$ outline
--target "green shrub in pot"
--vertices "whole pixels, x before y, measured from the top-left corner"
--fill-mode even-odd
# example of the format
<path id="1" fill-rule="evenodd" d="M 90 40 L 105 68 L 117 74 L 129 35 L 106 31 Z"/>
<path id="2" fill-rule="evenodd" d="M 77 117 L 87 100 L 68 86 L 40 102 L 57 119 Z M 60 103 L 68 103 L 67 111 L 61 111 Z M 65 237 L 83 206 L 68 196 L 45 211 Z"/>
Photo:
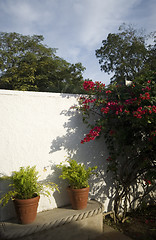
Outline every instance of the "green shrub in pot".
<path id="1" fill-rule="evenodd" d="M 55 190 L 59 191 L 58 187 L 55 183 L 49 182 L 43 183 L 38 181 L 39 175 L 38 171 L 36 170 L 36 166 L 32 167 L 28 166 L 26 167 L 20 167 L 20 171 L 13 171 L 11 176 L 5 176 L 0 178 L 2 180 L 8 179 L 12 181 L 11 182 L 9 186 L 12 188 L 5 194 L 4 194 L 0 200 L 0 205 L 1 203 L 4 207 L 9 201 L 11 198 L 16 204 L 17 200 L 22 203 L 22 200 L 26 202 L 25 200 L 29 200 L 37 198 L 39 202 L 39 199 L 41 194 L 49 198 L 50 198 L 51 194 L 49 190 L 55 191 L 53 190 Z M 31 223 L 26 221 L 21 220 L 21 217 L 18 217 L 22 223 Z M 15 205 L 16 212 L 20 212 L 21 211 L 16 209 L 18 208 Z M 37 203 L 36 207 L 36 211 L 35 215 L 37 212 L 38 202 Z M 31 222 L 34 221 L 35 217 L 34 216 L 33 221 L 31 218 Z M 26 209 L 27 214 L 26 214 L 28 217 L 28 213 Z"/>
<path id="2" fill-rule="evenodd" d="M 67 191 L 69 195 L 70 200 L 73 209 L 78 210 L 83 209 L 87 207 L 88 196 L 89 190 L 89 185 L 88 181 L 91 176 L 92 175 L 96 174 L 96 172 L 97 166 L 91 167 L 86 168 L 86 167 L 84 164 L 78 163 L 73 159 L 68 159 L 66 162 L 68 165 L 61 163 L 58 165 L 56 166 L 61 169 L 62 173 L 59 177 L 60 178 L 65 179 L 63 180 L 67 179 L 69 183 L 69 186 L 67 187 Z"/>
<path id="3" fill-rule="evenodd" d="M 60 163 L 60 164 L 56 166 L 62 170 L 62 174 L 58 177 L 63 179 L 67 179 L 69 183 L 69 186 L 74 189 L 79 189 L 89 187 L 89 185 L 88 181 L 91 176 L 92 175 L 96 174 L 96 172 L 97 166 L 85 168 L 87 167 L 82 163 L 77 163 L 76 160 L 72 159 L 68 159 L 66 162 L 67 164 Z"/>

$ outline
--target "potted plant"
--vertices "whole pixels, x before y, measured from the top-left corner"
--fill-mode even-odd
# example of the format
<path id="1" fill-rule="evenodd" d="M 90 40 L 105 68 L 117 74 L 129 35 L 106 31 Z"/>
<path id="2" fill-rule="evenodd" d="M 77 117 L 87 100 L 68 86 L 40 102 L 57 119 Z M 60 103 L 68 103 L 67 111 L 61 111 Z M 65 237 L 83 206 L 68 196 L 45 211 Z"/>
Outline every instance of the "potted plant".
<path id="1" fill-rule="evenodd" d="M 67 187 L 67 191 L 69 195 L 70 200 L 72 205 L 72 208 L 76 210 L 83 209 L 87 207 L 88 196 L 89 190 L 89 185 L 88 181 L 91 175 L 96 174 L 96 172 L 97 166 L 85 168 L 87 167 L 83 164 L 78 163 L 73 159 L 69 159 L 65 161 L 69 164 L 68 165 L 61 163 L 58 165 L 56 166 L 62 170 L 62 174 L 58 178 L 67 179 L 69 183 L 69 186 Z"/>
<path id="2" fill-rule="evenodd" d="M 12 190 L 9 191 L 5 194 L 4 194 L 0 200 L 0 204 L 2 204 L 2 206 L 5 206 L 11 198 L 13 200 L 15 208 L 19 222 L 23 224 L 27 224 L 32 222 L 35 220 L 37 213 L 38 203 L 40 198 L 40 194 L 42 194 L 48 197 L 50 197 L 50 193 L 47 187 L 52 190 L 57 189 L 55 190 L 59 190 L 56 184 L 49 182 L 44 184 L 39 182 L 38 181 L 38 177 L 39 179 L 38 173 L 36 170 L 36 166 L 32 167 L 29 166 L 25 167 L 21 167 L 19 171 L 13 171 L 11 176 L 9 177 L 5 176 L 0 178 L 3 179 L 10 179 L 12 183 L 8 186 L 12 186 Z"/>

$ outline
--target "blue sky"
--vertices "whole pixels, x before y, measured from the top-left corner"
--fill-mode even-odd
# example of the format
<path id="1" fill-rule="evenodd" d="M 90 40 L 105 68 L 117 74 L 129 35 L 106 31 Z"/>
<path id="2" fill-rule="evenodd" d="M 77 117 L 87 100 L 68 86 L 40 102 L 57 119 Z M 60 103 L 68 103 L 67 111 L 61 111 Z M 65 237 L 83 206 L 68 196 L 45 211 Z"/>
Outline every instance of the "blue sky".
<path id="1" fill-rule="evenodd" d="M 98 60 L 95 56 L 95 50 L 100 48 L 102 40 L 107 38 L 107 34 L 117 32 L 119 26 L 124 22 L 128 24 L 134 24 L 134 27 L 139 28 L 144 28 L 148 33 L 156 30 L 156 0 L 77 0 L 0 0 L 0 31 L 7 32 L 17 32 L 26 35 L 40 34 L 44 36 L 44 43 L 53 48 L 58 48 L 57 55 L 72 63 L 81 62 L 86 69 L 84 73 L 84 78 L 89 78 L 95 81 L 100 81 L 106 84 L 109 83 L 110 76 L 100 71 L 100 67 Z"/>

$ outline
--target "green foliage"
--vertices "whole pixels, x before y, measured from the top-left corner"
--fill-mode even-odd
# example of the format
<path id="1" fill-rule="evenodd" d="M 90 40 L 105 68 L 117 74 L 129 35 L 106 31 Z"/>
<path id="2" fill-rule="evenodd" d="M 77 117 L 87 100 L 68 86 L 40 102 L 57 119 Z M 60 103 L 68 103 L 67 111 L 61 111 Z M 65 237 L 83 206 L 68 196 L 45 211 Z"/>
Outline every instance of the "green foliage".
<path id="1" fill-rule="evenodd" d="M 3 89 L 30 91 L 62 92 L 73 93 L 80 93 L 83 91 L 80 87 L 83 80 L 82 74 L 85 69 L 81 63 L 71 64 L 56 55 L 56 49 L 48 47 L 42 43 L 44 39 L 42 35 L 25 36 L 17 33 L 9 33 L 1 32 L 0 35 L 0 88 Z"/>
<path id="2" fill-rule="evenodd" d="M 149 69 L 153 66 L 154 71 L 153 61 L 156 61 L 155 52 L 155 46 L 151 45 L 147 46 L 145 41 L 150 38 L 153 40 L 154 36 L 154 33 L 147 36 L 143 34 L 143 31 L 134 29 L 131 25 L 127 26 L 124 24 L 119 27 L 119 33 L 109 33 L 106 40 L 102 40 L 102 47 L 96 50 L 96 56 L 99 60 L 99 62 L 102 71 L 109 73 L 114 73 L 113 77 L 111 78 L 111 82 L 115 82 L 124 84 L 126 79 L 132 81 L 141 73 L 139 72 Z"/>
<path id="3" fill-rule="evenodd" d="M 7 204 L 10 199 L 18 198 L 19 199 L 29 199 L 39 195 L 42 194 L 48 197 L 50 197 L 50 193 L 47 188 L 48 188 L 53 191 L 54 191 L 55 188 L 58 192 L 59 191 L 57 185 L 51 182 L 45 183 L 45 184 L 38 182 L 38 177 L 39 179 L 38 173 L 36 170 L 36 166 L 32 166 L 34 167 L 26 166 L 28 167 L 21 167 L 19 171 L 13 171 L 13 172 L 12 176 L 8 177 L 2 177 L 1 180 L 4 180 L 9 179 L 13 182 L 9 185 L 13 190 L 8 191 L 5 195 L 4 194 L 0 200 L 0 205 L 1 203 L 4 207 Z"/>
<path id="4" fill-rule="evenodd" d="M 86 168 L 84 164 L 80 164 L 75 161 L 76 160 L 70 159 L 66 161 L 69 164 L 67 165 L 66 165 L 62 163 L 60 165 L 56 166 L 62 170 L 62 175 L 61 173 L 60 178 L 65 179 L 63 180 L 67 179 L 71 188 L 77 189 L 81 189 L 84 188 L 89 187 L 88 181 L 91 175 L 96 174 L 96 172 L 97 166 L 93 167 L 90 167 Z"/>

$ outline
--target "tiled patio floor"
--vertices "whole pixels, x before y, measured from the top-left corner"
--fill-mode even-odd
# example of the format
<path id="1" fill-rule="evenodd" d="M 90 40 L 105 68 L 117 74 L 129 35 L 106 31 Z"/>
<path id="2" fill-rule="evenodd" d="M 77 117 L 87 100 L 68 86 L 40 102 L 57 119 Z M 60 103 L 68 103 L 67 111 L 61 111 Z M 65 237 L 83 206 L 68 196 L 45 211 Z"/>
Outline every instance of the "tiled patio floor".
<path id="1" fill-rule="evenodd" d="M 104 232 L 102 236 L 98 238 L 95 239 L 98 240 L 132 240 L 132 239 L 126 236 L 120 232 L 114 229 L 107 225 L 104 225 Z"/>

